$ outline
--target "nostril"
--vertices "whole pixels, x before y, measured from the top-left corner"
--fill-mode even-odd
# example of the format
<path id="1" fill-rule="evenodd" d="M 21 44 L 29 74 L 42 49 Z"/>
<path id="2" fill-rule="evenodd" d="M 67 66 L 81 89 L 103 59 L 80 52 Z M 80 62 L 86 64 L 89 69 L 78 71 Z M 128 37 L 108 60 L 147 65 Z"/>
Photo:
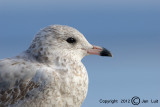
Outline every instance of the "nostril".
<path id="1" fill-rule="evenodd" d="M 98 46 L 93 46 L 93 49 L 102 50 L 104 49 Z"/>

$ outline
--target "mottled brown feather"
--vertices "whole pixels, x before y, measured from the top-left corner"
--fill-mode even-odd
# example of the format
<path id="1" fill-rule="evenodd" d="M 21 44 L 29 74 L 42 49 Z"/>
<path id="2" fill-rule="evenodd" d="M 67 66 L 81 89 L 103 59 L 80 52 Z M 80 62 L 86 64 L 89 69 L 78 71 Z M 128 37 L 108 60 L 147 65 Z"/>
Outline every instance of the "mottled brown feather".
<path id="1" fill-rule="evenodd" d="M 5 90 L 0 90 L 0 107 L 6 106 L 10 104 L 14 104 L 20 100 L 22 100 L 27 97 L 27 93 L 32 90 L 39 87 L 40 85 L 33 82 L 34 81 L 29 81 L 31 82 L 27 82 L 29 83 L 27 84 L 23 82 L 20 83 L 20 81 L 18 84 L 16 83 L 14 88 L 10 89 L 3 91 Z"/>

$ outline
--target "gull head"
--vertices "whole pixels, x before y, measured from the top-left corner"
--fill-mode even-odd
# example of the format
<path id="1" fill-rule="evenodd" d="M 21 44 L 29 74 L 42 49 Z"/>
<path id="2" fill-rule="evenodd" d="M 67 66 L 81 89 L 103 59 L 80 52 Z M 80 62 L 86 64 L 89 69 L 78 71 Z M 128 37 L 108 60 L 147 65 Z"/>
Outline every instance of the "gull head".
<path id="1" fill-rule="evenodd" d="M 99 46 L 92 45 L 88 42 L 84 36 L 84 35 L 74 28 L 68 26 L 60 25 L 51 25 L 44 28 L 37 33 L 30 46 L 27 52 L 29 52 L 40 61 L 43 62 L 49 61 L 47 62 L 49 62 L 59 56 L 59 57 L 71 60 L 74 60 L 81 61 L 84 56 L 94 54 L 92 55 L 109 56 L 111 57 L 113 55 L 108 50 Z"/>

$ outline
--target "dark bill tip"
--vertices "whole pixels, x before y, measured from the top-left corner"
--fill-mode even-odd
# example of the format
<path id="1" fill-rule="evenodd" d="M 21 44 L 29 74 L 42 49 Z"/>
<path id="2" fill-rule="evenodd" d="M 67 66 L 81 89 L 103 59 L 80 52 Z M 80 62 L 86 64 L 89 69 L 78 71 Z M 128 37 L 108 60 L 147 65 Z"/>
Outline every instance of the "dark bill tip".
<path id="1" fill-rule="evenodd" d="M 112 57 L 112 56 L 111 52 L 104 48 L 103 49 L 100 53 L 100 56 L 105 56 Z"/>

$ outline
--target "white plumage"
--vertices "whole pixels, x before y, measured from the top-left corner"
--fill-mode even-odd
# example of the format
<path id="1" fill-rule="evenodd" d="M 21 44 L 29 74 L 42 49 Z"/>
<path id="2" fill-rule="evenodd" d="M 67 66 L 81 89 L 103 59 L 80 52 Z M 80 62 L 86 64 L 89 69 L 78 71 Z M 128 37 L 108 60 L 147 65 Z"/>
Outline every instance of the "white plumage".
<path id="1" fill-rule="evenodd" d="M 5 106 L 12 107 L 80 107 L 85 98 L 87 94 L 88 86 L 88 77 L 87 72 L 84 66 L 81 61 L 84 56 L 91 54 L 95 54 L 105 56 L 111 56 L 110 52 L 103 48 L 91 45 L 84 37 L 80 32 L 75 29 L 71 27 L 59 25 L 52 25 L 43 29 L 36 35 L 29 48 L 25 51 L 15 57 L 11 58 L 7 58 L 0 61 L 0 107 L 7 107 Z"/>

